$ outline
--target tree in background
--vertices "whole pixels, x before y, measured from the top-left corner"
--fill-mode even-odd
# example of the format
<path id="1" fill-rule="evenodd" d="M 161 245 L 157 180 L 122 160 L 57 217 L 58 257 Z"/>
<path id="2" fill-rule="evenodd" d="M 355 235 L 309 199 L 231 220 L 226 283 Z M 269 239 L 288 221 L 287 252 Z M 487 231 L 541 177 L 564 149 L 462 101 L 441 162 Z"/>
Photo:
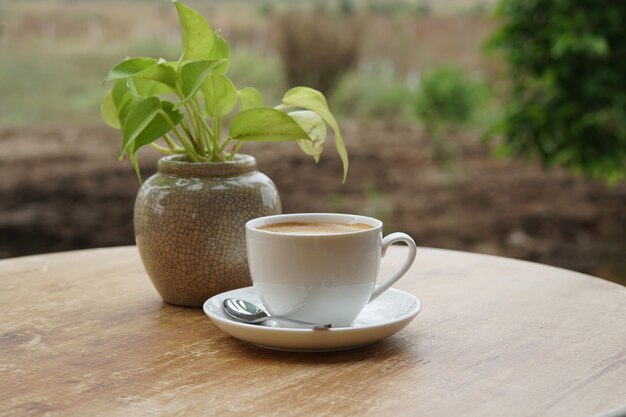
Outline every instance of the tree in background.
<path id="1" fill-rule="evenodd" d="M 326 10 L 320 10 L 312 13 L 288 13 L 279 17 L 277 23 L 280 35 L 280 52 L 289 86 L 299 85 L 303 83 L 319 90 L 327 95 L 331 95 L 343 75 L 356 66 L 360 53 L 361 30 L 358 20 L 345 15 L 336 16 Z"/>
<path id="2" fill-rule="evenodd" d="M 506 149 L 514 153 L 537 156 L 548 166 L 558 165 L 613 184 L 626 176 L 626 1 L 598 2 L 590 0 L 501 0 L 497 14 L 505 19 L 503 25 L 491 40 L 491 44 L 502 52 L 509 66 L 512 86 L 511 97 L 497 130 L 504 135 Z"/>

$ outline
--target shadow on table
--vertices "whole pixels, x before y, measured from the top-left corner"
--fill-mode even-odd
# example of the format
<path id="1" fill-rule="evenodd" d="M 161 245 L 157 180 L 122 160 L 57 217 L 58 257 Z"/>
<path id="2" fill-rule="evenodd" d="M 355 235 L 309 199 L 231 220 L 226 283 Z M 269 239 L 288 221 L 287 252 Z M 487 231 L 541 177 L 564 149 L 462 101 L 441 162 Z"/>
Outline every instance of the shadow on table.
<path id="1" fill-rule="evenodd" d="M 408 340 L 400 335 L 397 335 L 364 347 L 354 349 L 332 352 L 293 352 L 272 350 L 259 347 L 243 341 L 230 337 L 228 341 L 228 347 L 233 354 L 238 355 L 245 359 L 256 362 L 271 362 L 294 363 L 310 365 L 334 365 L 344 363 L 353 363 L 365 361 L 370 361 L 378 362 L 387 360 L 393 357 L 418 359 L 414 347 L 415 341 Z"/>

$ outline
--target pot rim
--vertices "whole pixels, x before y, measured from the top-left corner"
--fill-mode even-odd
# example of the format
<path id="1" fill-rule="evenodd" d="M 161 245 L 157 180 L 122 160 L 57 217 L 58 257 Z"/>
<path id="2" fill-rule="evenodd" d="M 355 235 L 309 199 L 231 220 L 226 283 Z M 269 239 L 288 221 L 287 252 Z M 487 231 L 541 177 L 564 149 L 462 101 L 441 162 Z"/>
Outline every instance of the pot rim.
<path id="1" fill-rule="evenodd" d="M 227 177 L 240 175 L 256 171 L 257 166 L 255 158 L 250 155 L 244 154 L 237 154 L 232 161 L 214 162 L 194 162 L 186 160 L 186 155 L 171 155 L 162 157 L 158 162 L 158 172 L 165 174 L 186 177 Z"/>
<path id="2" fill-rule="evenodd" d="M 165 161 L 169 163 L 178 164 L 184 164 L 199 165 L 203 164 L 214 165 L 232 165 L 244 163 L 251 161 L 257 161 L 253 156 L 246 154 L 239 154 L 239 153 L 235 155 L 234 160 L 230 161 L 212 162 L 197 162 L 186 160 L 186 155 L 168 155 L 160 158 L 159 161 Z"/>

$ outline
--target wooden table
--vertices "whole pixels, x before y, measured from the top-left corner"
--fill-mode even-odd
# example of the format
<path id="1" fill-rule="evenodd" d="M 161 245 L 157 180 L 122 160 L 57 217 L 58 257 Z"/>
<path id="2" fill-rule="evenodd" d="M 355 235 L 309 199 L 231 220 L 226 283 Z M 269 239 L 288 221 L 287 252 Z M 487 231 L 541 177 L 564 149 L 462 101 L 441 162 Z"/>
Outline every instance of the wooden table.
<path id="1" fill-rule="evenodd" d="M 26 257 L 0 261 L 0 416 L 228 416 L 232 415 L 285 416 L 568 416 L 626 416 L 626 287 L 570 271 L 509 259 L 443 250 L 421 249 L 414 267 L 396 287 L 415 293 L 423 302 L 423 311 L 405 330 L 386 340 L 357 350 L 332 353 L 289 353 L 264 350 L 221 333 L 200 310 L 175 307 L 163 303 L 148 281 L 134 246 Z M 392 249 L 382 270 L 391 270 L 403 259 L 403 248 Z"/>

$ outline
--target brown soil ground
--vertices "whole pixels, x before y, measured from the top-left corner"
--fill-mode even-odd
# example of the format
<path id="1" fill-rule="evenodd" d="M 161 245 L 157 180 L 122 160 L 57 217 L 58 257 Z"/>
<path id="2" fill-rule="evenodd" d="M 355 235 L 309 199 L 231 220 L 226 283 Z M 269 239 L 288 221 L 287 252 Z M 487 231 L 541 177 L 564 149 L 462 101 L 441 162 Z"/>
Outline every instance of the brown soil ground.
<path id="1" fill-rule="evenodd" d="M 329 147 L 318 166 L 301 154 L 295 144 L 254 144 L 242 149 L 258 158 L 259 168 L 274 180 L 280 191 L 285 212 L 342 211 L 377 216 L 385 222 L 387 231 L 402 230 L 412 235 L 419 245 L 497 254 L 559 266 L 626 283 L 626 183 L 613 188 L 577 177 L 560 170 L 546 171 L 536 164 L 521 160 L 492 158 L 488 147 L 470 134 L 450 135 L 461 151 L 452 171 L 443 169 L 434 156 L 433 146 L 419 129 L 396 124 L 370 123 L 366 125 L 345 125 L 351 159 L 350 175 L 345 186 L 340 183 L 340 163 L 333 150 Z M 39 127 L 0 130 L 0 258 L 82 248 L 133 244 L 132 211 L 138 184 L 130 165 L 117 160 L 119 133 L 106 128 Z M 145 177 L 154 171 L 158 155 L 149 151 L 142 155 L 142 165 Z"/>

